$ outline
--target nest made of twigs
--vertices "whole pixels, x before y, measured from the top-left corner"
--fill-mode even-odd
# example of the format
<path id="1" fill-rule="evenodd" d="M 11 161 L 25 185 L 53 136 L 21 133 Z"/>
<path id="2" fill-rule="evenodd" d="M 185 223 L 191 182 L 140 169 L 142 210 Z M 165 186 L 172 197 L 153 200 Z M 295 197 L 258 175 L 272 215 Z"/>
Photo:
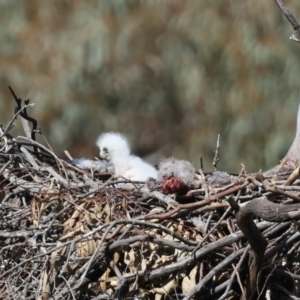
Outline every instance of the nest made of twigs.
<path id="1" fill-rule="evenodd" d="M 234 176 L 224 173 L 205 174 L 201 172 L 196 175 L 198 179 L 184 196 L 167 196 L 158 191 L 145 192 L 139 183 L 133 183 L 133 187 L 127 189 L 119 185 L 127 180 L 116 181 L 110 174 L 80 169 L 57 156 L 50 148 L 42 145 L 30 137 L 12 137 L 9 133 L 11 123 L 0 136 L 0 189 L 1 193 L 0 216 L 0 299 L 222 299 L 240 299 L 241 295 L 247 298 L 249 277 L 253 274 L 248 262 L 253 250 L 256 255 L 260 249 L 247 233 L 247 228 L 252 226 L 252 219 L 256 219 L 254 226 L 259 229 L 258 237 L 262 233 L 263 243 L 267 241 L 260 258 L 256 281 L 256 298 L 263 297 L 269 293 L 272 299 L 291 292 L 297 287 L 293 280 L 299 278 L 299 252 L 300 236 L 297 225 L 292 219 L 298 219 L 299 204 L 282 205 L 284 203 L 299 202 L 300 181 L 295 170 L 292 180 L 290 173 L 280 175 L 277 170 L 268 174 L 242 174 Z"/>

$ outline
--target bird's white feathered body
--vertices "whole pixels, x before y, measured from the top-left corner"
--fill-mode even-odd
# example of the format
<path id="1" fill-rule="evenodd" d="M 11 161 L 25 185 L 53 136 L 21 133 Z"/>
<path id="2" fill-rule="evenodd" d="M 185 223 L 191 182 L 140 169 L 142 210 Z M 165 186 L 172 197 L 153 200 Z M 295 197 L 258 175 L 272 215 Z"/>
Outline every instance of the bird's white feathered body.
<path id="1" fill-rule="evenodd" d="M 172 177 L 176 177 L 182 179 L 185 184 L 189 186 L 193 182 L 195 174 L 195 169 L 190 162 L 189 162 L 185 160 L 179 160 L 172 157 L 171 157 L 161 161 L 159 165 L 158 180 L 163 181 L 163 179 Z"/>
<path id="2" fill-rule="evenodd" d="M 125 137 L 118 133 L 106 133 L 101 135 L 100 135 L 96 143 L 99 148 L 100 152 L 100 158 L 104 159 L 109 162 L 111 162 L 114 167 L 116 176 L 120 176 L 133 181 L 145 181 L 149 178 L 157 178 L 157 172 L 155 168 L 138 157 L 131 154 L 130 147 Z"/>

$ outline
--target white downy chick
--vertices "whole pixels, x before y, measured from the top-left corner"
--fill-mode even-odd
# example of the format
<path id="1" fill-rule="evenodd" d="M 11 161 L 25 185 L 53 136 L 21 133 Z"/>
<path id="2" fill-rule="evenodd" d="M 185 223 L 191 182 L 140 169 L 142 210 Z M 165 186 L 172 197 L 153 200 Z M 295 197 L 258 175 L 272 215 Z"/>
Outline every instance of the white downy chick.
<path id="1" fill-rule="evenodd" d="M 115 175 L 120 176 L 133 181 L 145 181 L 149 178 L 157 178 L 157 172 L 155 168 L 138 157 L 131 154 L 131 152 L 129 144 L 124 136 L 118 133 L 115 133 L 107 133 L 100 135 L 96 143 L 99 148 L 100 152 L 100 158 L 104 159 L 109 162 L 111 162 L 115 169 Z"/>
<path id="2" fill-rule="evenodd" d="M 195 174 L 195 170 L 191 163 L 187 161 L 183 160 L 179 160 L 172 157 L 162 160 L 159 165 L 158 180 L 163 183 L 163 193 L 168 194 L 173 193 L 184 194 L 188 191 L 188 187 L 192 184 Z"/>
<path id="3" fill-rule="evenodd" d="M 172 157 L 165 159 L 160 162 L 159 167 L 158 180 L 162 180 L 165 177 L 176 177 L 180 178 L 188 185 L 189 185 L 193 182 L 194 178 L 195 170 L 191 163 L 185 160 L 179 160 Z"/>

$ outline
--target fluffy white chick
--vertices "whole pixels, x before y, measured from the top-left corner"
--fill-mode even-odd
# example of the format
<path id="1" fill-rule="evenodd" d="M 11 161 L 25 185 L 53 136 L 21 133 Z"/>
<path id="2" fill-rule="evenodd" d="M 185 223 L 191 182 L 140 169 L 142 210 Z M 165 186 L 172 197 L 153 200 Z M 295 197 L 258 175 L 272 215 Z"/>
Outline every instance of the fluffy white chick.
<path id="1" fill-rule="evenodd" d="M 180 194 L 186 194 L 190 185 L 191 185 L 194 179 L 195 172 L 194 168 L 190 162 L 183 160 L 179 160 L 172 157 L 162 160 L 159 165 L 158 181 L 162 182 L 162 187 L 164 195 L 165 194 L 175 193 Z"/>
<path id="2" fill-rule="evenodd" d="M 192 183 L 194 179 L 195 169 L 190 162 L 189 162 L 185 160 L 180 160 L 173 158 L 175 157 L 171 157 L 162 160 L 159 165 L 159 180 L 163 180 L 163 178 L 168 177 L 176 177 L 181 178 L 188 186 Z"/>
<path id="3" fill-rule="evenodd" d="M 138 157 L 131 154 L 130 146 L 128 142 L 124 136 L 118 133 L 111 132 L 100 135 L 96 143 L 99 148 L 100 152 L 100 158 L 104 159 L 109 162 L 111 162 L 115 169 L 115 175 L 120 176 L 133 181 L 145 181 L 149 178 L 157 178 L 157 172 L 155 168 Z"/>

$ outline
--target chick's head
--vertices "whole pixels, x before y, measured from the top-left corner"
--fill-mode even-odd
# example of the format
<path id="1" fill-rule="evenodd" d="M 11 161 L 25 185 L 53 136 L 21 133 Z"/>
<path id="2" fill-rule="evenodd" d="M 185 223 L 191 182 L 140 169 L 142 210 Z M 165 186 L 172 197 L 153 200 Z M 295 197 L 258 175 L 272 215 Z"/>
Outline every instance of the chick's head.
<path id="1" fill-rule="evenodd" d="M 101 135 L 100 135 L 96 143 L 96 144 L 99 148 L 100 152 L 99 153 L 100 158 L 104 159 L 108 161 L 112 161 L 122 157 L 128 157 L 130 154 L 130 148 L 128 143 L 125 137 L 122 135 L 118 133 L 106 133 Z"/>

